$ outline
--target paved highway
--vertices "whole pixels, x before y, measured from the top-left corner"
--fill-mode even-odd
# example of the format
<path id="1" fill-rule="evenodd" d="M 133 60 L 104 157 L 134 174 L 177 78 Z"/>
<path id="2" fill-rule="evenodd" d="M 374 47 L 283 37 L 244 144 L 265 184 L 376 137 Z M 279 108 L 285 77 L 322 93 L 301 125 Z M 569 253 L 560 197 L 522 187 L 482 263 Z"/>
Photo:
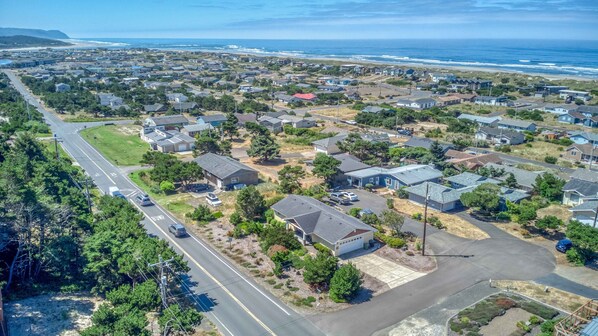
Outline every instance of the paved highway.
<path id="1" fill-rule="evenodd" d="M 145 216 L 143 223 L 149 232 L 168 241 L 175 250 L 184 255 L 190 266 L 189 279 L 183 279 L 194 293 L 194 298 L 206 315 L 218 328 L 225 335 L 324 335 L 314 325 L 262 288 L 251 279 L 245 276 L 223 257 L 200 239 L 192 235 L 187 238 L 177 239 L 168 233 L 167 226 L 177 221 L 167 211 L 156 205 L 141 208 L 134 203 Z M 105 194 L 110 186 L 117 186 L 126 197 L 130 199 L 141 192 L 131 180 L 107 160 L 78 134 L 85 125 L 64 122 L 48 111 L 35 100 L 16 76 L 11 71 L 5 71 L 18 91 L 45 116 L 53 131 L 60 139 L 63 147 L 93 179 L 98 188 Z"/>

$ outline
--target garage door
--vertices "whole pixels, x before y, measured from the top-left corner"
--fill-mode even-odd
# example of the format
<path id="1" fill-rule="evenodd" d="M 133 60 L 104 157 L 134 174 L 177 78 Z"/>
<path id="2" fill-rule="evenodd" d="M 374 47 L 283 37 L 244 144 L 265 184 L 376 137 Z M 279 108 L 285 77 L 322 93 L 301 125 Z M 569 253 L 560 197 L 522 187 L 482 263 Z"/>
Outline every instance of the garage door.
<path id="1" fill-rule="evenodd" d="M 341 255 L 345 253 L 353 251 L 358 249 L 362 249 L 363 247 L 364 242 L 363 241 L 363 237 L 355 237 L 353 238 L 348 240 L 339 245 L 339 247 L 337 255 Z"/>
<path id="2" fill-rule="evenodd" d="M 185 144 L 180 144 L 178 147 L 178 151 L 186 151 L 187 149 L 187 145 Z"/>

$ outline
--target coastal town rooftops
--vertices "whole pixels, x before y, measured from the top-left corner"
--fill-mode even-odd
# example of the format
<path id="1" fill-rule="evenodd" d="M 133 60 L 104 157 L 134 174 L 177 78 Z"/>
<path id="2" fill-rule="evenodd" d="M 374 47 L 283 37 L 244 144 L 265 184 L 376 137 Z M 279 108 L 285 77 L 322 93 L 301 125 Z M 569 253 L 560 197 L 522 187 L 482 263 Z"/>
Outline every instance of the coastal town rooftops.
<path id="1" fill-rule="evenodd" d="M 204 170 L 214 175 L 220 179 L 225 179 L 230 176 L 238 172 L 243 170 L 248 171 L 255 171 L 254 169 L 243 164 L 227 156 L 222 156 L 212 153 L 207 153 L 194 159 L 195 162 Z"/>
<path id="2" fill-rule="evenodd" d="M 437 183 L 431 182 L 425 182 L 420 184 L 406 188 L 404 189 L 409 193 L 411 193 L 421 197 L 426 197 L 426 190 L 429 197 L 430 201 L 441 203 L 443 204 L 458 201 L 463 193 L 472 191 L 476 186 L 471 186 L 464 188 L 458 189 L 454 189 Z"/>
<path id="3" fill-rule="evenodd" d="M 571 132 L 570 137 L 581 137 L 591 142 L 598 142 L 598 134 L 594 133 L 585 132 L 579 131 L 573 131 L 575 132 Z"/>
<path id="4" fill-rule="evenodd" d="M 189 132 L 200 132 L 208 130 L 213 130 L 214 128 L 211 124 L 207 123 L 203 124 L 195 124 L 187 125 L 183 126 L 183 129 Z"/>
<path id="5" fill-rule="evenodd" d="M 464 114 L 466 113 L 462 114 L 457 117 L 458 119 L 462 119 L 474 121 L 483 124 L 491 124 L 495 122 L 499 121 L 503 118 L 496 116 L 498 117 L 487 117 L 474 115 L 470 114 Z"/>
<path id="6" fill-rule="evenodd" d="M 527 121 L 514 119 L 503 119 L 498 122 L 499 127 L 500 126 L 504 126 L 520 128 L 528 128 L 536 125 L 535 123 Z"/>
<path id="7" fill-rule="evenodd" d="M 471 186 L 480 184 L 485 183 L 499 184 L 500 181 L 492 178 L 486 177 L 473 173 L 465 172 L 460 174 L 444 178 L 448 181 L 452 183 L 464 186 Z"/>
<path id="8" fill-rule="evenodd" d="M 178 124 L 187 124 L 190 122 L 182 115 L 167 115 L 169 116 L 164 116 L 152 117 L 145 119 L 149 121 L 150 121 L 156 126 L 160 126 Z"/>
<path id="9" fill-rule="evenodd" d="M 358 219 L 336 210 L 325 204 L 308 196 L 290 195 L 276 203 L 271 207 L 277 214 L 299 226 L 307 234 L 314 234 L 333 245 L 340 240 L 346 238 L 358 232 L 376 231 L 374 228 L 362 222 Z"/>
<path id="10" fill-rule="evenodd" d="M 582 196 L 598 197 L 598 183 L 581 180 L 573 178 L 569 181 L 563 186 L 563 191 L 573 191 Z"/>
<path id="11" fill-rule="evenodd" d="M 341 163 L 338 168 L 343 173 L 369 168 L 370 166 L 362 162 L 354 156 L 350 154 L 346 153 L 341 153 L 343 154 L 332 155 L 332 157 L 342 162 Z"/>
<path id="12" fill-rule="evenodd" d="M 442 177 L 442 172 L 439 171 L 428 165 L 409 165 L 405 166 L 393 168 L 372 167 L 347 173 L 345 175 L 357 178 L 365 178 L 380 175 L 389 175 L 394 177 L 406 185 L 411 185 Z"/>
<path id="13" fill-rule="evenodd" d="M 598 172 L 593 171 L 584 169 L 577 169 L 571 174 L 571 178 L 589 182 L 598 183 Z"/>

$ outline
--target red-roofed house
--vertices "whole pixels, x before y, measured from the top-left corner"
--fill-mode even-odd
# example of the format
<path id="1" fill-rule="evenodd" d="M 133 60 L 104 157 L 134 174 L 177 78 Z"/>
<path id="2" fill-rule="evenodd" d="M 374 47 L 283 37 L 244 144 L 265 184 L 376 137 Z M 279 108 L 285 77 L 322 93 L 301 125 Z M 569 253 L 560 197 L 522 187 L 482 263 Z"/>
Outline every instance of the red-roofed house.
<path id="1" fill-rule="evenodd" d="M 315 94 L 311 93 L 301 94 L 303 93 L 297 93 L 293 95 L 293 97 L 306 101 L 314 101 L 317 97 Z"/>

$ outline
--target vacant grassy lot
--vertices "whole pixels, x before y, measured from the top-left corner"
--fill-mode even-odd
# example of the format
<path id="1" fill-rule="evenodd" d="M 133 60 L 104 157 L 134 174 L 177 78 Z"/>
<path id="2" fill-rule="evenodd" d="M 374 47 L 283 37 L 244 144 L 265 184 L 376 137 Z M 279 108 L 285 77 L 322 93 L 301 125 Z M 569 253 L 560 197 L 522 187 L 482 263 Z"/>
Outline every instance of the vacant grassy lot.
<path id="1" fill-rule="evenodd" d="M 511 152 L 506 154 L 516 155 L 517 156 L 542 162 L 544 162 L 544 158 L 547 156 L 559 157 L 559 155 L 563 153 L 564 146 L 558 145 L 551 143 L 543 141 L 533 141 L 533 142 L 526 144 L 511 146 Z M 558 161 L 559 164 L 563 162 L 560 158 Z"/>
<path id="2" fill-rule="evenodd" d="M 102 153 L 107 158 L 116 165 L 125 166 L 130 166 L 139 165 L 143 154 L 149 149 L 149 145 L 140 139 L 139 134 L 139 126 L 127 125 L 111 125 L 107 126 L 100 126 L 86 129 L 81 132 L 81 136 Z"/>

